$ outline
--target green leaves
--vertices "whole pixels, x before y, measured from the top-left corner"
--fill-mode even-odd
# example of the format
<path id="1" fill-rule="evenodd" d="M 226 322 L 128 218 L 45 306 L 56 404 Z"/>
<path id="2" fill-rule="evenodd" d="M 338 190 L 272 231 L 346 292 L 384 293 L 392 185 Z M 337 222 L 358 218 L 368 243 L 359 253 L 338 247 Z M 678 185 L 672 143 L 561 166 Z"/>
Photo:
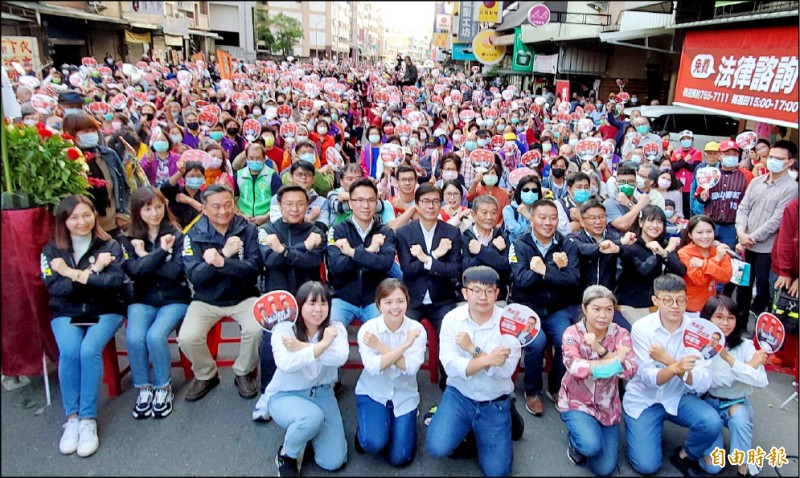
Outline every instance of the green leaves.
<path id="1" fill-rule="evenodd" d="M 259 12 L 257 33 L 258 39 L 265 43 L 265 48 L 272 54 L 280 52 L 284 55 L 290 55 L 294 47 L 303 36 L 302 23 L 296 19 L 280 13 L 271 17 L 265 12 Z"/>

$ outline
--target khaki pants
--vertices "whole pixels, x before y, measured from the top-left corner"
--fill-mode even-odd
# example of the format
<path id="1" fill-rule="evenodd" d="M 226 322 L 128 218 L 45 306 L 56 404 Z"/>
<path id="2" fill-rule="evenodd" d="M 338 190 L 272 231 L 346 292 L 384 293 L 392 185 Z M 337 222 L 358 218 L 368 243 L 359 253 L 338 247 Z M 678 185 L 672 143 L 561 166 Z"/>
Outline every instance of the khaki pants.
<path id="1" fill-rule="evenodd" d="M 632 325 L 637 321 L 642 318 L 658 309 L 654 306 L 647 308 L 636 308 L 624 305 L 620 305 L 618 308 L 620 312 L 631 325 Z"/>
<path id="2" fill-rule="evenodd" d="M 241 341 L 239 355 L 232 367 L 235 374 L 240 376 L 248 374 L 256 368 L 259 360 L 259 349 L 263 334 L 262 330 L 254 319 L 252 313 L 252 307 L 258 298 L 252 297 L 232 306 L 221 307 L 195 300 L 191 302 L 188 308 L 177 339 L 180 348 L 191 362 L 195 378 L 199 380 L 209 380 L 217 374 L 217 368 L 207 344 L 207 336 L 212 327 L 224 317 L 228 316 L 234 319 L 241 327 Z"/>

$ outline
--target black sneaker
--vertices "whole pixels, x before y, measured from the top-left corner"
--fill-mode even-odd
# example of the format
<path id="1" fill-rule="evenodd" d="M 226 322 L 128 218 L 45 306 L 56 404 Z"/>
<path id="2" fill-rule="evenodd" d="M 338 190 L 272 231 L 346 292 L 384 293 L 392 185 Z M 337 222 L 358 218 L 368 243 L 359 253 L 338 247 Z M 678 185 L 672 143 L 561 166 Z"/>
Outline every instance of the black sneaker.
<path id="1" fill-rule="evenodd" d="M 279 446 L 279 451 L 276 457 L 276 465 L 278 469 L 278 476 L 283 477 L 299 477 L 298 461 L 297 459 L 289 457 L 280 453 L 281 446 Z"/>
<path id="2" fill-rule="evenodd" d="M 584 466 L 587 462 L 587 457 L 582 455 L 568 442 L 568 447 L 567 454 L 568 458 L 574 465 L 579 466 Z"/>
<path id="3" fill-rule="evenodd" d="M 152 416 L 157 419 L 166 417 L 172 412 L 174 395 L 171 389 L 168 385 L 167 387 L 155 389 L 155 398 L 153 402 L 152 412 Z"/>
<path id="4" fill-rule="evenodd" d="M 153 389 L 150 387 L 141 387 L 139 392 L 135 406 L 133 410 L 133 417 L 137 419 L 141 419 L 149 417 L 152 412 L 152 407 L 154 396 Z"/>
<path id="5" fill-rule="evenodd" d="M 696 461 L 691 459 L 687 456 L 684 458 L 680 458 L 680 452 L 683 447 L 677 447 L 671 457 L 670 462 L 682 475 L 687 477 L 700 476 L 705 474 L 699 466 L 699 465 Z"/>

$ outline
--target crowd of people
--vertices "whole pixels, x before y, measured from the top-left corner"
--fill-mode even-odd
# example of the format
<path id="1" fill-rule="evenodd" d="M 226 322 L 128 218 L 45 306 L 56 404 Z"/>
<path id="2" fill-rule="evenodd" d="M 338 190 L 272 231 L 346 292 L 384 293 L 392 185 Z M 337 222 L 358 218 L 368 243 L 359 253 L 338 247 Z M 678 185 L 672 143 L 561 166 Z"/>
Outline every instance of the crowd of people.
<path id="1" fill-rule="evenodd" d="M 439 340 L 443 397 L 427 415 L 426 451 L 430 456 L 476 455 L 484 475 L 509 475 L 513 440 L 522 436 L 522 420 L 516 411 L 513 376 L 523 362 L 525 410 L 541 418 L 546 398 L 553 401 L 568 430 L 568 459 L 602 477 L 616 470 L 620 420 L 625 422 L 628 460 L 638 473 L 653 474 L 662 466 L 661 430 L 665 419 L 690 430 L 670 461 L 683 473 L 721 471 L 709 458 L 714 447 L 723 447 L 723 425 L 731 429 L 730 449 L 750 450 L 754 417 L 747 395 L 768 384 L 763 364 L 775 358 L 755 349 L 746 335 L 750 313 L 768 310 L 774 289 L 798 296 L 797 146 L 788 140 L 741 145 L 734 139 L 695 145 L 693 131 L 683 131 L 675 147 L 636 110 L 625 117 L 620 96 L 610 91 L 608 103 L 593 93 L 563 102 L 547 91 L 525 92 L 491 83 L 477 73 L 415 68 L 408 57 L 404 69 L 328 61 L 234 61 L 229 73 L 212 58 L 174 65 L 154 61 L 97 63 L 90 59 L 17 81 L 16 90 L 25 126 L 39 124 L 72 138 L 89 161 L 90 195 L 65 197 L 56 211 L 55 237 L 41 254 L 42 277 L 51 296 L 52 326 L 60 351 L 59 378 L 67 420 L 59 447 L 63 454 L 93 455 L 99 445 L 96 420 L 102 349 L 124 323 L 133 384 L 139 390 L 132 416 L 166 418 L 174 407 L 167 336 L 178 327 L 178 341 L 194 372 L 185 400 L 200 400 L 220 383 L 217 367 L 206 344 L 208 331 L 225 316 L 241 325 L 241 348 L 233 367 L 237 391 L 244 399 L 261 395 L 253 410 L 253 420 L 274 420 L 287 434 L 275 457 L 281 476 L 297 476 L 306 444 L 311 441 L 319 467 L 336 471 L 347 461 L 348 447 L 337 399 L 338 370 L 348 358 L 347 326 L 359 319 L 358 347 L 364 368 L 356 386 L 357 452 L 382 453 L 393 466 L 406 466 L 415 456 L 419 394 L 415 377 L 425 359 L 426 341 Z M 693 316 L 709 319 L 725 333 L 725 349 L 709 361 L 691 354 L 681 341 L 687 319 Z M 505 303 L 524 303 L 540 316 L 541 331 L 527 347 L 500 334 L 499 318 Z M 287 290 L 297 298 L 298 320 L 278 323 L 266 334 L 252 311 L 260 293 Z M 734 285 L 732 258 L 751 264 L 750 281 Z M 706 190 L 694 172 L 717 167 L 721 178 Z M 549 346 L 553 352 L 545 387 L 542 367 Z M 429 320 L 439 337 L 428 337 L 421 320 Z"/>

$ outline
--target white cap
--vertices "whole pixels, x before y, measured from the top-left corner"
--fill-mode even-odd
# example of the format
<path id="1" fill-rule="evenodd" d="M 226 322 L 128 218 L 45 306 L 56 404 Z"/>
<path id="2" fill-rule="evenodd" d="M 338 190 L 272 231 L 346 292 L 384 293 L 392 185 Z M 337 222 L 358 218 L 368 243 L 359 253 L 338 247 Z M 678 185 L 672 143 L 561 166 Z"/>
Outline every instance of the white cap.
<path id="1" fill-rule="evenodd" d="M 439 128 L 438 128 L 434 131 L 433 136 L 436 137 L 446 135 L 446 133 L 443 129 Z"/>
<path id="2" fill-rule="evenodd" d="M 684 130 L 679 133 L 679 138 L 687 137 L 694 138 L 693 132 L 689 130 Z"/>

